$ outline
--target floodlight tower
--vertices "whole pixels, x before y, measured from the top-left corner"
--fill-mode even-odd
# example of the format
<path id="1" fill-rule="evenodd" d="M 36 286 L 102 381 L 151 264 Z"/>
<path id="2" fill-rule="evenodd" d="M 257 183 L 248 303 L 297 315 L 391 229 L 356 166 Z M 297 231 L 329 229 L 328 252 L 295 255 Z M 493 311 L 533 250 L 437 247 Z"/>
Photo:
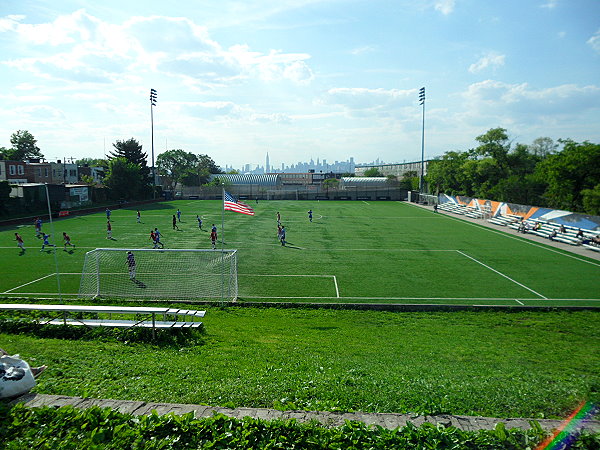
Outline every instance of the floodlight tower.
<path id="1" fill-rule="evenodd" d="M 419 97 L 420 105 L 422 105 L 422 139 L 421 166 L 420 183 L 419 188 L 419 192 L 423 194 L 424 176 L 424 138 L 425 116 L 425 87 L 422 87 L 419 92 Z"/>
<path id="2" fill-rule="evenodd" d="M 153 119 L 153 107 L 156 106 L 157 96 L 157 92 L 155 89 L 151 89 L 150 92 L 151 119 L 151 147 L 152 169 L 152 179 L 153 199 L 155 199 L 156 193 L 156 189 L 155 182 L 156 180 L 155 175 L 154 152 L 154 142 Z"/>

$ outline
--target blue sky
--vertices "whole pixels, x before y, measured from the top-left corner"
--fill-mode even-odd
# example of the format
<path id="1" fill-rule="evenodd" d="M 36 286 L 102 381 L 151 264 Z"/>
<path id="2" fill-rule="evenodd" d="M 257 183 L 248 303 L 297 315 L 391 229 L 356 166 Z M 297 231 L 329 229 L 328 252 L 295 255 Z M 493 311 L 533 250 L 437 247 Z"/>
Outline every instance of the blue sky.
<path id="1" fill-rule="evenodd" d="M 419 87 L 426 86 L 425 157 L 434 157 L 450 150 L 465 150 L 475 145 L 474 138 L 491 128 L 505 127 L 515 142 L 528 144 L 538 137 L 567 138 L 600 142 L 600 0 L 394 0 L 318 0 L 122 1 L 1 0 L 0 9 L 0 146 L 10 147 L 10 135 L 17 130 L 30 130 L 47 159 L 102 157 L 115 141 L 135 137 L 151 155 L 149 89 L 158 90 L 158 103 L 154 111 L 155 156 L 169 148 L 209 154 L 219 165 L 263 164 L 267 151 L 274 166 L 313 159 L 371 161 L 378 158 L 387 162 L 420 161 L 422 112 L 418 102 Z"/>

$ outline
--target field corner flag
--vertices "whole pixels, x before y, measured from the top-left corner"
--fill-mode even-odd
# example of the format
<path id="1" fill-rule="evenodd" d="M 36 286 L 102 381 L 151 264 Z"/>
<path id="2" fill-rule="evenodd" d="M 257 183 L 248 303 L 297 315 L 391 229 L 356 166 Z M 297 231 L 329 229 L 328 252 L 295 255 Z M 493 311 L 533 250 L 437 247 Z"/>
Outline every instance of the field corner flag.
<path id="1" fill-rule="evenodd" d="M 253 216 L 255 214 L 253 209 L 249 206 L 242 202 L 238 200 L 226 191 L 223 191 L 224 201 L 224 210 L 228 210 L 244 214 Z"/>

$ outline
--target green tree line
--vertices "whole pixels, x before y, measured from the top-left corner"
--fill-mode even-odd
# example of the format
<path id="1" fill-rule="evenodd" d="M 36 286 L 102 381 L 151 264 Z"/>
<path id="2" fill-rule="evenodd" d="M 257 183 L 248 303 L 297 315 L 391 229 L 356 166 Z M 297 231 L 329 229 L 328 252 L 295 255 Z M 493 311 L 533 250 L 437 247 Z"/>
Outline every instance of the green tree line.
<path id="1" fill-rule="evenodd" d="M 561 140 L 556 143 L 550 138 L 544 137 L 536 139 L 531 145 L 513 144 L 504 128 L 494 128 L 475 138 L 478 144 L 475 148 L 464 151 L 449 151 L 429 163 L 426 179 L 431 192 L 489 199 L 492 200 L 560 209 L 596 215 L 600 215 L 600 145 L 586 141 L 579 143 L 569 139 Z"/>
<path id="2" fill-rule="evenodd" d="M 106 169 L 106 175 L 103 181 L 104 186 L 109 189 L 109 197 L 114 199 L 133 200 L 152 198 L 152 192 L 153 186 L 151 170 L 147 163 L 147 153 L 143 152 L 142 146 L 134 137 L 124 141 L 118 140 L 113 145 L 113 150 L 106 159 L 83 158 L 75 162 L 80 165 L 101 166 Z M 156 174 L 161 175 L 167 184 L 167 188 L 174 189 L 178 183 L 187 186 L 199 186 L 209 183 L 210 174 L 223 173 L 210 156 L 204 154 L 198 155 L 178 149 L 167 151 L 158 155 L 156 162 Z M 22 161 L 34 158 L 44 159 L 34 136 L 28 130 L 19 130 L 11 135 L 11 148 L 0 147 L 0 159 L 15 161 Z M 8 199 L 10 188 L 7 182 L 0 186 L 0 210 Z M 81 180 L 89 184 L 94 184 L 90 176 Z"/>

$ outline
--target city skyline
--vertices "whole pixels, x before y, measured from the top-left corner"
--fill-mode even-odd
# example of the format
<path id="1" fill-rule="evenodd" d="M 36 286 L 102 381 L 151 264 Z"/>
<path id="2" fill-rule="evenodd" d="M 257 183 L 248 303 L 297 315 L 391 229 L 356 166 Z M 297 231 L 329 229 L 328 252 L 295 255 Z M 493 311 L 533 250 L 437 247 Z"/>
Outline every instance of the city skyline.
<path id="1" fill-rule="evenodd" d="M 286 161 L 308 161 L 312 155 L 327 155 L 326 159 L 342 161 L 352 155 L 358 161 L 420 161 L 422 124 L 419 90 L 426 87 L 424 158 L 475 147 L 475 138 L 492 128 L 506 128 L 512 142 L 529 144 L 539 137 L 600 142 L 600 22 L 600 2 L 593 0 L 546 0 L 483 2 L 472 0 L 311 0 L 190 2 L 172 4 L 151 0 L 89 2 L 85 0 L 4 0 L 0 5 L 0 146 L 10 147 L 10 135 L 19 130 L 31 131 L 47 160 L 84 157 L 101 158 L 116 140 L 136 139 L 151 154 L 150 88 L 157 91 L 153 120 L 155 156 L 167 149 L 180 149 L 197 154 L 208 154 L 221 166 L 232 166 L 241 161 L 263 165 L 265 150 L 269 151 L 272 167 L 281 167 L 275 152 L 285 154 Z"/>
<path id="2" fill-rule="evenodd" d="M 239 165 L 227 165 L 221 168 L 226 171 L 236 170 L 242 173 L 252 173 L 256 174 L 271 173 L 281 173 L 308 172 L 308 170 L 314 170 L 317 172 L 326 172 L 343 173 L 348 172 L 353 173 L 356 164 L 353 157 L 350 157 L 344 161 L 335 160 L 331 163 L 326 159 L 320 159 L 318 156 L 316 162 L 312 157 L 310 161 L 299 161 L 295 163 L 287 164 L 283 162 L 276 166 L 271 164 L 269 155 L 267 152 L 264 165 L 247 163 Z"/>

